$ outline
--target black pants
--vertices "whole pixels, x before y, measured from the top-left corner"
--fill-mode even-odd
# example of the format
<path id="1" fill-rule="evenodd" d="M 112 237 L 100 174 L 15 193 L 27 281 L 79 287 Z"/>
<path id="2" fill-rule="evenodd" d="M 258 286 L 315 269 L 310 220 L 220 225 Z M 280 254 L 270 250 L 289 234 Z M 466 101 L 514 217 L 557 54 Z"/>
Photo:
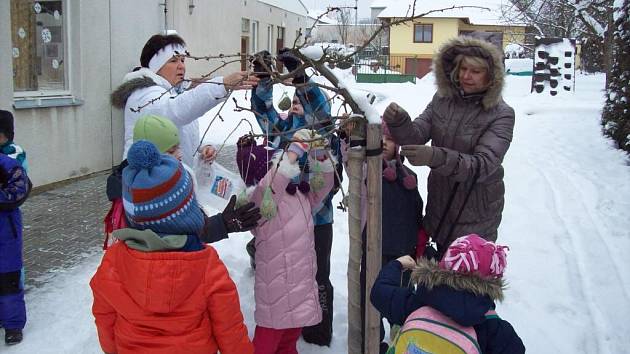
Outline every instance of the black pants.
<path id="1" fill-rule="evenodd" d="M 304 340 L 309 343 L 329 346 L 332 338 L 333 308 L 333 287 L 330 281 L 330 259 L 332 246 L 333 230 L 332 224 L 316 225 L 314 229 L 315 239 L 315 247 L 317 262 L 317 268 L 316 279 L 318 286 L 319 300 L 323 317 L 322 322 L 317 325 L 303 328 L 302 335 Z"/>

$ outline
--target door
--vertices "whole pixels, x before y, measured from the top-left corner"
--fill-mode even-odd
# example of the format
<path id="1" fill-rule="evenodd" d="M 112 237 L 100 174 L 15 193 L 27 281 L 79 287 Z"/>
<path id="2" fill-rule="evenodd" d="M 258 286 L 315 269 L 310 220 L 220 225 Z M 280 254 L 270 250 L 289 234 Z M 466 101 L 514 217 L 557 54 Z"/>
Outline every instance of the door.
<path id="1" fill-rule="evenodd" d="M 248 45 L 249 39 L 247 36 L 242 36 L 241 39 L 240 51 L 241 55 L 241 71 L 246 71 L 247 69 L 247 62 L 249 43 Z"/>
<path id="2" fill-rule="evenodd" d="M 283 27 L 279 27 L 278 25 L 277 29 L 276 50 L 278 51 L 283 48 L 284 48 L 285 28 Z M 281 62 L 277 61 L 276 64 L 276 68 L 279 73 L 283 73 L 283 66 Z"/>
<path id="3" fill-rule="evenodd" d="M 411 75 L 415 75 L 416 77 L 421 78 L 431 71 L 432 59 L 410 58 L 405 58 L 405 74 Z"/>

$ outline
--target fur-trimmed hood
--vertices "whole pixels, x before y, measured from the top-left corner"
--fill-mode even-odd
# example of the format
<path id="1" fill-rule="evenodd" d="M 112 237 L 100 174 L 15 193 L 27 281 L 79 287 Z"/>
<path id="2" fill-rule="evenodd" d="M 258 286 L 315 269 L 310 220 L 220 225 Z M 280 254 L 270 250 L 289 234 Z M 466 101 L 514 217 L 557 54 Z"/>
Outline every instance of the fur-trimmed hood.
<path id="1" fill-rule="evenodd" d="M 454 97 L 461 96 L 460 89 L 451 80 L 451 73 L 455 66 L 453 62 L 458 54 L 480 57 L 484 59 L 488 62 L 491 83 L 488 90 L 483 95 L 482 102 L 483 106 L 486 110 L 495 106 L 502 101 L 502 91 L 504 84 L 504 72 L 503 55 L 500 49 L 491 43 L 478 39 L 466 36 L 461 36 L 448 41 L 441 46 L 433 61 L 433 66 L 439 96 L 446 97 Z"/>
<path id="2" fill-rule="evenodd" d="M 459 273 L 439 268 L 436 262 L 421 258 L 418 262 L 412 273 L 411 278 L 413 283 L 431 289 L 434 287 L 443 285 L 458 290 L 471 292 L 479 296 L 488 296 L 495 301 L 503 301 L 503 291 L 507 286 L 502 278 L 484 278 L 476 275 Z"/>
<path id="3" fill-rule="evenodd" d="M 133 92 L 139 89 L 158 85 L 168 90 L 172 88 L 172 85 L 164 78 L 154 73 L 147 68 L 140 68 L 139 70 L 128 73 L 123 79 L 123 83 L 111 93 L 111 102 L 114 107 L 122 109 L 124 108 L 128 99 Z"/>

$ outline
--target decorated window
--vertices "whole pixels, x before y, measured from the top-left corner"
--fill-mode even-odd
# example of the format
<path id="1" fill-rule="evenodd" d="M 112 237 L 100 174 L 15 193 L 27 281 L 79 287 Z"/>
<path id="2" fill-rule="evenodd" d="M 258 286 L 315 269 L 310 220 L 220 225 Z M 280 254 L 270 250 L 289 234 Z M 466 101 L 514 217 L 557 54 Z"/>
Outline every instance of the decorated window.
<path id="1" fill-rule="evenodd" d="M 30 0 L 10 0 L 12 52 L 13 58 L 13 74 L 14 92 L 43 91 L 67 91 L 66 23 L 65 0 L 36 1 Z"/>

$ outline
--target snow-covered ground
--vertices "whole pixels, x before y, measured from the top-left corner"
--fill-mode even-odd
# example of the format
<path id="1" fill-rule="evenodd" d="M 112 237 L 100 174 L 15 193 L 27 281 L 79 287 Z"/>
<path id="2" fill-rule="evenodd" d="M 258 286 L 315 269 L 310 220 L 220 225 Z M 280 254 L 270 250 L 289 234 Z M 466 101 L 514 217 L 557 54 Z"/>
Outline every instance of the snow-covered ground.
<path id="1" fill-rule="evenodd" d="M 513 324 L 530 353 L 622 353 L 630 347 L 630 277 L 623 265 L 630 246 L 630 168 L 628 158 L 600 133 L 599 123 L 604 77 L 600 75 L 577 76 L 575 93 L 554 98 L 529 94 L 530 77 L 508 76 L 504 98 L 516 110 L 516 124 L 513 142 L 505 160 L 506 203 L 498 242 L 511 246 L 506 277 L 510 284 L 505 302 L 498 306 L 498 313 Z M 101 353 L 91 311 L 92 298 L 88 283 L 100 260 L 95 257 L 72 269 L 61 272 L 46 286 L 27 294 L 28 320 L 23 344 L 8 348 L 0 345 L 2 353 Z M 299 342 L 299 353 L 346 353 L 347 251 L 347 215 L 336 209 L 331 278 L 335 288 L 334 340 L 330 349 Z M 251 336 L 254 328 L 253 274 L 244 250 L 249 234 L 237 234 L 215 245 L 238 287 L 243 311 Z M 420 113 L 434 92 L 433 78 L 429 75 L 415 84 L 359 84 L 356 88 L 377 93 L 377 108 L 381 111 L 394 99 L 413 115 Z M 225 122 L 216 119 L 206 140 L 220 145 L 225 141 L 232 143 L 250 129 L 244 123 L 230 135 L 237 121 L 251 114 L 233 112 L 233 103 L 229 102 L 222 113 Z M 415 168 L 423 181 L 428 172 L 425 168 Z M 245 93 L 237 93 L 236 97 L 246 106 Z M 211 111 L 200 125 L 206 125 L 214 115 Z M 421 184 L 421 194 L 426 195 L 426 187 Z"/>

